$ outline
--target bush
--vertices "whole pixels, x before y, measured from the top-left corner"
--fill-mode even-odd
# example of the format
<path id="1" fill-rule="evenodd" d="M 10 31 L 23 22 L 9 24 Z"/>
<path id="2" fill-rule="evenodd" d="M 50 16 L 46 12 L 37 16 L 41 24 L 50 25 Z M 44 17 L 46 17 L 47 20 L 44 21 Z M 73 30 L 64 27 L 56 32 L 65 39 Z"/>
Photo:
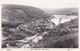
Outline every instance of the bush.
<path id="1" fill-rule="evenodd" d="M 16 42 L 15 41 L 12 41 L 8 42 L 9 45 L 14 47 L 15 45 L 16 47 Z"/>
<path id="2" fill-rule="evenodd" d="M 6 48 L 7 47 L 6 43 L 2 43 L 2 48 Z"/>

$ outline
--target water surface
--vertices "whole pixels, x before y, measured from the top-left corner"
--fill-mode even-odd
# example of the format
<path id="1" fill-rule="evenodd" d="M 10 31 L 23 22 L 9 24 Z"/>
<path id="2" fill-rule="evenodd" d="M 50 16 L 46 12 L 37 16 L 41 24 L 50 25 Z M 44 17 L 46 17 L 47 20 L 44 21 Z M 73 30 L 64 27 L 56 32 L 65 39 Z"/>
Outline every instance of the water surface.
<path id="1" fill-rule="evenodd" d="M 51 20 L 57 25 L 59 24 L 59 19 L 62 18 L 61 23 L 65 23 L 63 22 L 70 21 L 72 19 L 78 18 L 76 17 L 78 16 L 70 15 L 69 16 L 63 15 L 52 15 L 56 17 L 55 18 Z"/>

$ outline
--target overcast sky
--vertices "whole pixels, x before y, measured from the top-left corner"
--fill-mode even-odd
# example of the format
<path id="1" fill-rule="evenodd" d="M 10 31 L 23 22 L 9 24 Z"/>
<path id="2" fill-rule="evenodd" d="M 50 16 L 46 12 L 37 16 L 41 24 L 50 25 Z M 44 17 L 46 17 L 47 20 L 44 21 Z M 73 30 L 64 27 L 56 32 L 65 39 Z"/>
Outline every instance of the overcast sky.
<path id="1" fill-rule="evenodd" d="M 78 0 L 2 0 L 2 4 L 12 4 L 25 5 L 37 7 L 42 8 L 52 8 L 50 9 L 63 8 L 74 7 L 78 7 Z"/>

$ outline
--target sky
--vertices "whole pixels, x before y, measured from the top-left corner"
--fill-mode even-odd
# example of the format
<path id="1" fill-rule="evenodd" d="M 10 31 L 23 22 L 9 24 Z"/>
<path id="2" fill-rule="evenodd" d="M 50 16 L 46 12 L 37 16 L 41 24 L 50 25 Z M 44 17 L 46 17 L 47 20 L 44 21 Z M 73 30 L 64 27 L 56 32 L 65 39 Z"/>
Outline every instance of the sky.
<path id="1" fill-rule="evenodd" d="M 72 8 L 78 7 L 78 1 L 80 0 L 2 0 L 1 4 L 13 4 L 22 5 L 26 5 L 40 8 L 49 8 L 54 9 L 59 8 L 63 8 L 74 7 Z"/>

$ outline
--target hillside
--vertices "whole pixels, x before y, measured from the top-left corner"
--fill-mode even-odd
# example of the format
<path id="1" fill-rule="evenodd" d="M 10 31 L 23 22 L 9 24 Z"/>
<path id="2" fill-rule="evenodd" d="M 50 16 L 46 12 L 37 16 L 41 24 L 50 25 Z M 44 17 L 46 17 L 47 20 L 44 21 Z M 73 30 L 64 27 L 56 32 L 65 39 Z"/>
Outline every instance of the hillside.
<path id="1" fill-rule="evenodd" d="M 43 9 L 44 11 L 52 15 L 78 15 L 78 8 L 64 8 L 60 9 Z"/>
<path id="2" fill-rule="evenodd" d="M 2 5 L 2 11 L 3 9 L 2 14 L 2 18 L 12 21 L 28 21 L 28 22 L 30 21 L 34 21 L 35 20 L 49 18 L 51 16 L 42 10 L 34 7 L 29 6 L 17 5 Z"/>
<path id="3" fill-rule="evenodd" d="M 40 34 L 47 30 L 52 28 L 52 26 L 53 28 L 55 24 L 52 22 L 51 22 L 49 18 L 52 16 L 42 10 L 34 7 L 29 6 L 15 5 L 3 5 L 2 8 L 2 37 L 3 35 L 2 40 L 2 48 L 8 48 L 7 44 L 8 46 L 9 44 L 9 46 L 14 48 L 15 47 L 20 48 L 18 46 L 22 45 L 20 44 L 25 44 L 22 42 L 17 41 L 20 40 L 21 40 L 27 37 L 31 37 L 37 34 Z M 19 44 L 17 45 L 17 43 L 21 43 Z"/>
<path id="4" fill-rule="evenodd" d="M 68 22 L 63 23 L 59 25 L 58 25 L 52 29 L 46 34 L 48 35 L 44 35 L 42 40 L 37 43 L 32 47 L 37 48 L 77 48 L 78 46 L 78 19 L 74 19 Z"/>
<path id="5" fill-rule="evenodd" d="M 52 16 L 51 14 L 47 12 L 47 13 L 40 9 L 33 7 L 29 6 L 15 5 L 3 5 L 2 8 L 2 37 L 3 35 L 2 40 L 2 48 L 78 48 L 78 18 L 72 19 L 70 21 L 62 23 L 58 25 L 54 25 L 56 24 L 50 20 Z M 73 12 L 69 10 L 71 9 L 61 9 L 63 10 L 57 10 L 55 11 L 57 15 L 58 14 L 66 14 L 71 12 Z M 75 9 L 72 9 L 73 10 L 76 12 Z"/>

